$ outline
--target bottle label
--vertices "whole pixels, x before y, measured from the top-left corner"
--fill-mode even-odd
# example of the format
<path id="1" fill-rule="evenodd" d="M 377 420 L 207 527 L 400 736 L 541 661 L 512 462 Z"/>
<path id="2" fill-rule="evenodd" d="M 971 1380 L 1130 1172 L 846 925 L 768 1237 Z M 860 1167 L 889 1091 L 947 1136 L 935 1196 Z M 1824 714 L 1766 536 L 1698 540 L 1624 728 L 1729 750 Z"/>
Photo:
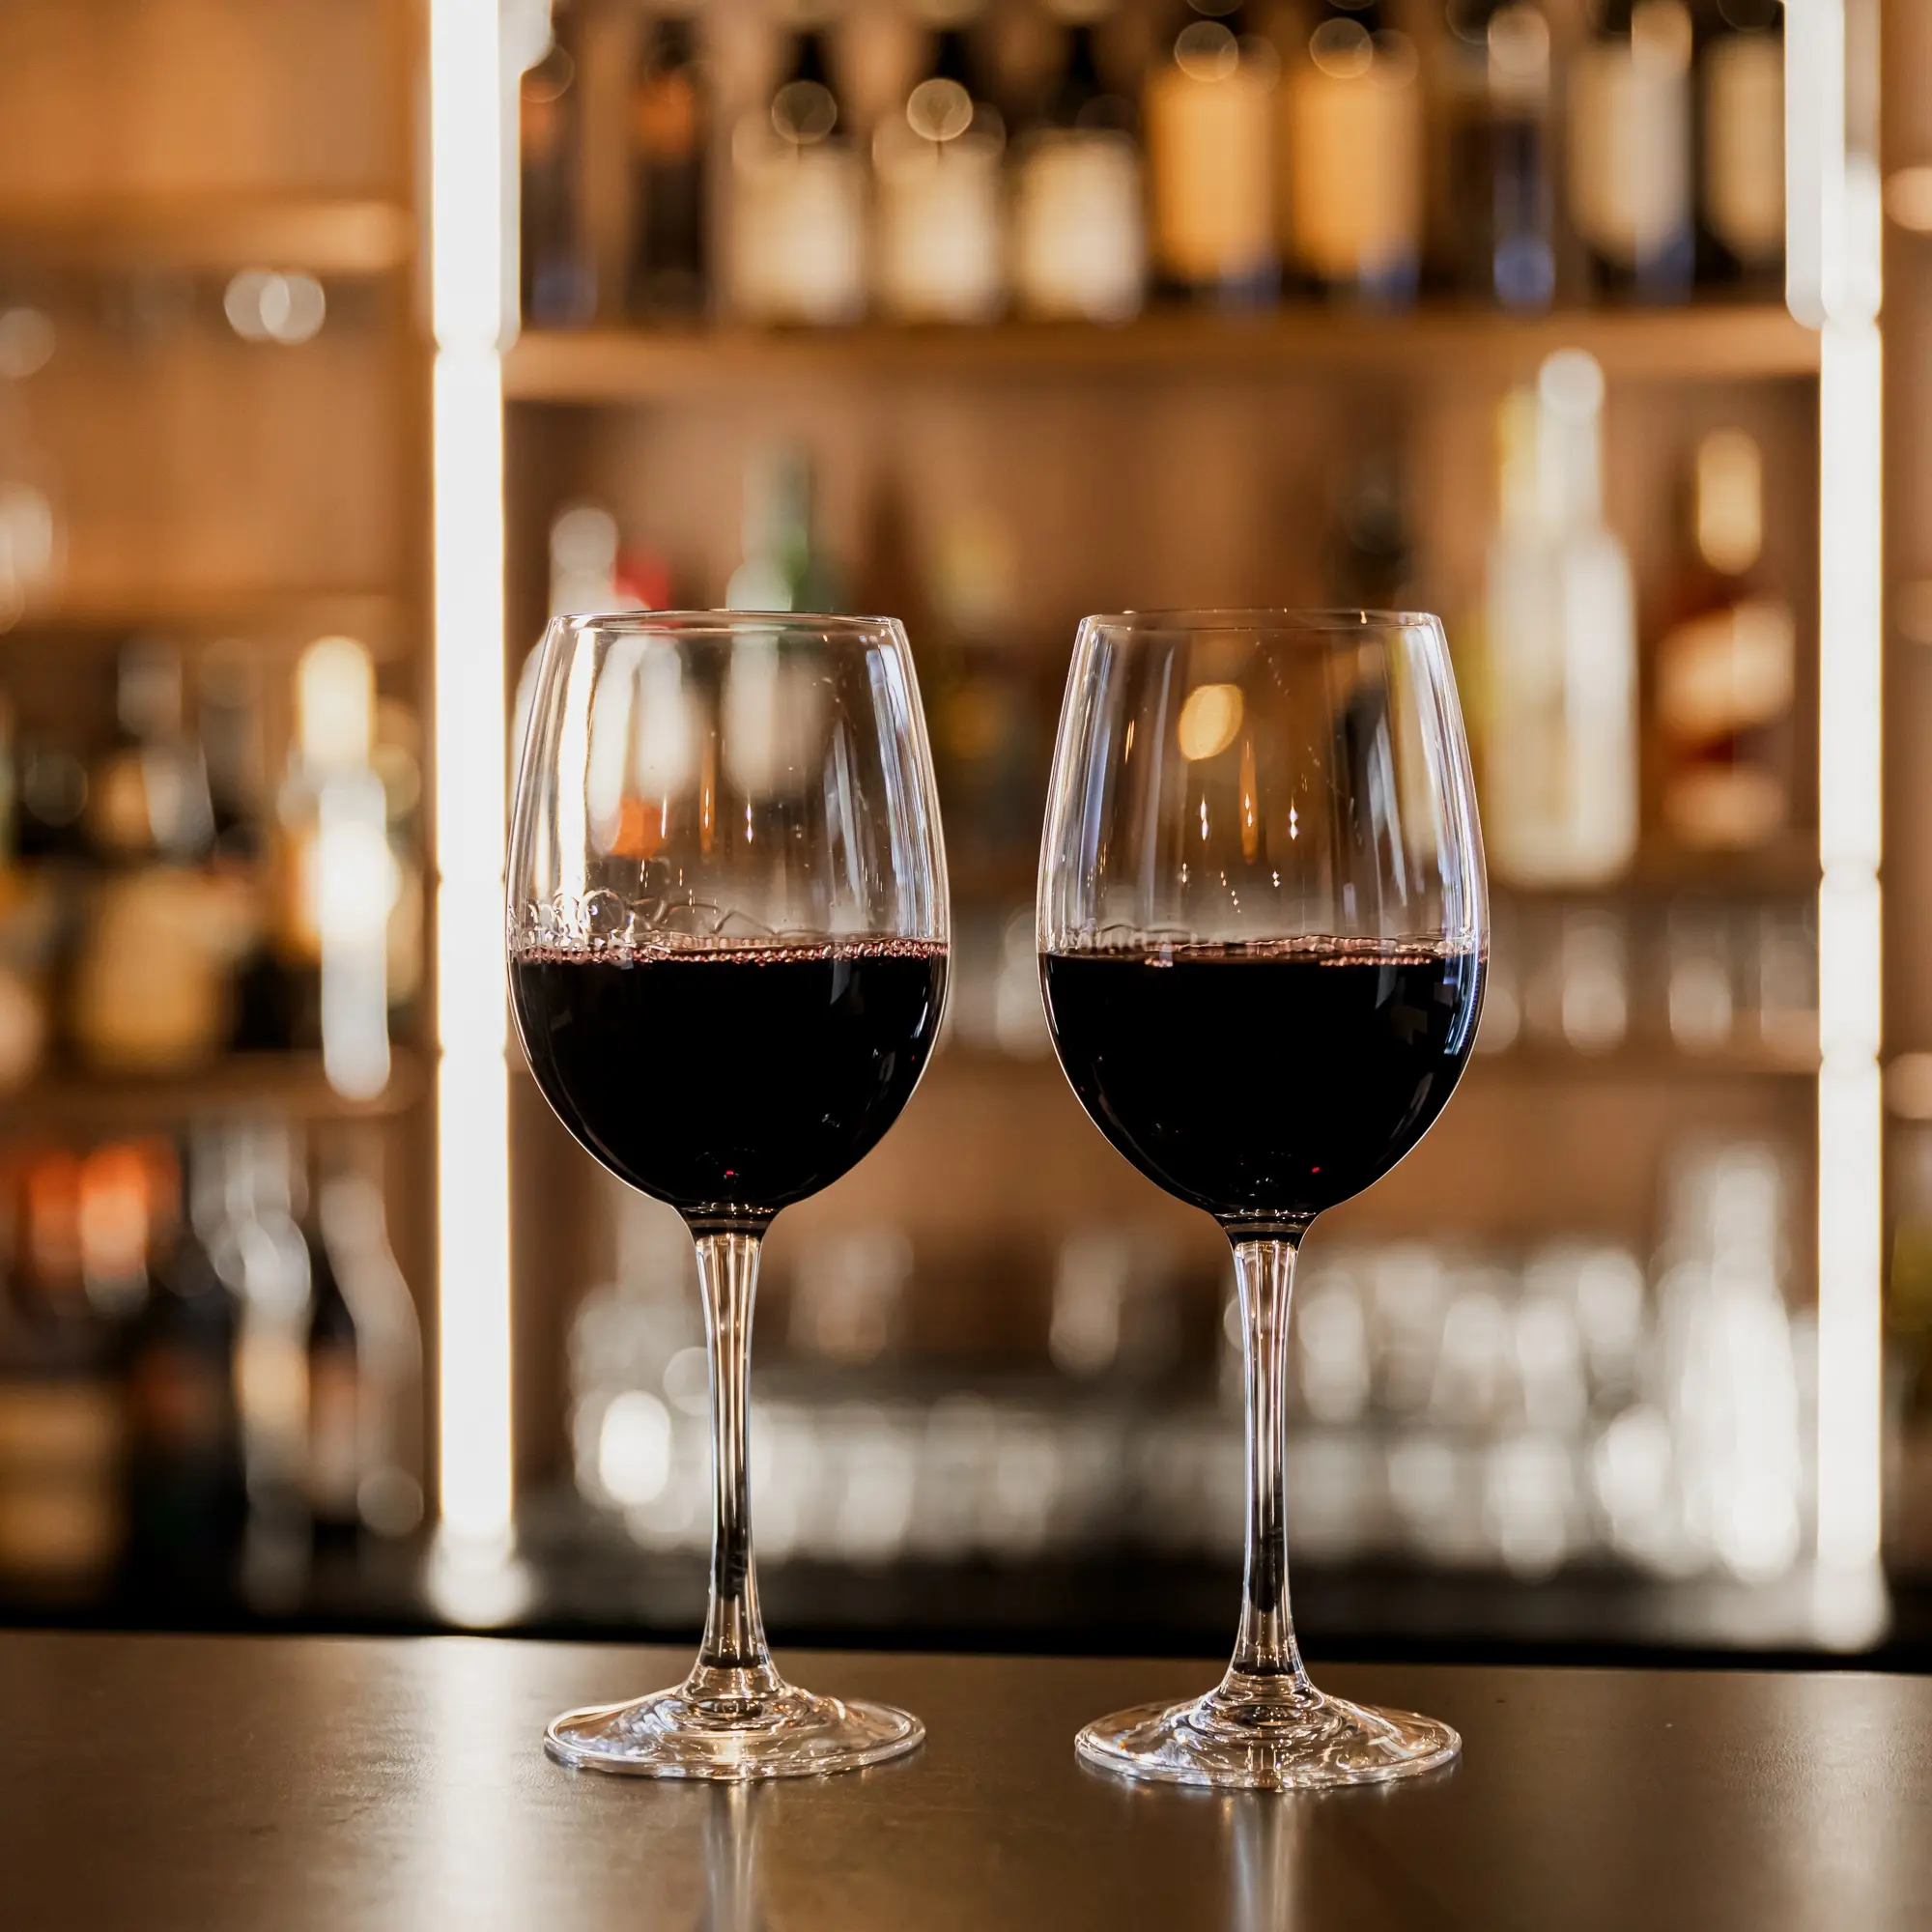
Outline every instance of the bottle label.
<path id="1" fill-rule="evenodd" d="M 1045 317 L 1122 322 L 1138 312 L 1143 298 L 1146 270 L 1141 169 L 1134 146 L 1123 134 L 1098 130 L 1072 130 L 1039 135 L 1018 169 L 1013 209 L 1012 273 L 1016 298 L 1032 313 Z"/>
<path id="2" fill-rule="evenodd" d="M 1783 252 L 1785 228 L 1783 43 L 1771 34 L 1728 37 L 1714 45 L 1706 59 L 1704 83 L 1706 127 L 1703 187 L 1706 218 L 1717 239 L 1746 265 L 1774 264 Z"/>
<path id="3" fill-rule="evenodd" d="M 1160 269 L 1180 281 L 1202 285 L 1241 280 L 1266 272 L 1276 259 L 1273 185 L 1273 74 L 1261 63 L 1237 58 L 1227 71 L 1191 72 L 1172 64 L 1156 70 L 1147 84 L 1146 118 L 1151 175 L 1152 249 Z"/>
<path id="4" fill-rule="evenodd" d="M 968 135 L 942 143 L 922 139 L 903 127 L 889 127 L 874 150 L 877 207 L 876 282 L 883 309 L 904 321 L 985 322 L 997 314 L 1004 293 L 1001 227 L 1000 144 Z"/>
<path id="5" fill-rule="evenodd" d="M 1422 220 L 1422 107 L 1415 57 L 1404 41 L 1395 52 L 1378 48 L 1358 72 L 1335 72 L 1309 59 L 1295 70 L 1284 100 L 1283 125 L 1285 239 L 1298 267 L 1326 283 L 1375 285 L 1412 273 L 1420 251 Z"/>
<path id="6" fill-rule="evenodd" d="M 739 310 L 753 320 L 833 325 L 857 319 L 864 306 L 864 175 L 858 157 L 847 149 L 827 144 L 802 145 L 775 140 L 753 122 L 741 128 L 733 145 L 734 203 L 731 247 L 732 285 Z"/>

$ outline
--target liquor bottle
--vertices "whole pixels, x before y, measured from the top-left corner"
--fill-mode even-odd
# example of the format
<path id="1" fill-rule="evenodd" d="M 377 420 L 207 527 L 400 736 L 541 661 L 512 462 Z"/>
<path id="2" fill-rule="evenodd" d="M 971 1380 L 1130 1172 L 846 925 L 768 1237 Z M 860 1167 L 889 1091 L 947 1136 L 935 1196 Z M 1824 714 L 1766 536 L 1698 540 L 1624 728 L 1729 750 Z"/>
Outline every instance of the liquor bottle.
<path id="1" fill-rule="evenodd" d="M 1064 62 L 1043 117 L 1020 141 L 1013 173 L 1012 267 L 1015 299 L 1035 316 L 1116 323 L 1130 319 L 1142 305 L 1147 271 L 1142 173 L 1132 103 L 1103 82 L 1095 45 L 1095 28 L 1108 0 L 1059 0 L 1054 9 L 1065 33 Z"/>
<path id="2" fill-rule="evenodd" d="M 218 1599 L 232 1590 L 248 1514 L 236 1374 L 237 1309 L 233 1295 L 213 1264 L 205 1235 L 218 1226 L 222 1178 L 203 1162 L 187 1167 L 193 1208 L 184 1212 L 178 1178 L 156 1192 L 153 1244 L 156 1262 L 151 1292 L 128 1330 L 125 1406 L 129 1434 L 128 1571 L 131 1593 Z"/>
<path id="3" fill-rule="evenodd" d="M 1247 34 L 1244 8 L 1222 0 L 1189 0 L 1197 16 L 1179 30 L 1166 56 L 1150 71 L 1144 91 L 1144 121 L 1148 146 L 1151 242 L 1156 273 L 1167 291 L 1189 298 L 1239 308 L 1273 300 L 1281 278 L 1274 208 L 1274 107 L 1279 63 L 1270 43 Z"/>
<path id="4" fill-rule="evenodd" d="M 381 1187 L 367 1172 L 343 1170 L 319 1180 L 314 1227 L 324 1241 L 353 1333 L 355 1406 L 355 1509 L 358 1524 L 379 1536 L 397 1537 L 415 1529 L 422 1518 L 422 1349 L 414 1303 L 387 1238 Z M 325 1456 L 316 1439 L 315 1380 L 319 1349 L 339 1398 L 345 1362 L 340 1311 L 324 1323 L 319 1295 L 310 1347 L 312 1466 Z M 347 1420 L 339 1406 L 326 1426 L 339 1431 Z M 338 1434 L 326 1454 L 336 1458 L 346 1446 Z"/>
<path id="5" fill-rule="evenodd" d="M 1762 457 L 1754 439 L 1727 429 L 1707 435 L 1698 444 L 1694 466 L 1692 560 L 1658 646 L 1654 678 L 1661 816 L 1672 838 L 1694 849 L 1737 850 L 1759 846 L 1788 828 L 1791 819 L 1796 639 L 1793 608 L 1757 580 L 1763 530 Z"/>
<path id="6" fill-rule="evenodd" d="M 1599 291 L 1655 301 L 1680 300 L 1690 290 L 1694 269 L 1691 61 L 1694 30 L 1685 0 L 1600 0 L 1593 37 L 1577 54 L 1569 94 L 1569 200 L 1572 222 L 1588 252 Z"/>
<path id="7" fill-rule="evenodd" d="M 895 320 L 981 323 L 994 319 L 1005 300 L 1005 244 L 1000 170 L 1006 143 L 1005 127 L 980 72 L 972 43 L 973 0 L 926 0 L 925 16 L 931 35 L 930 57 L 897 111 L 885 117 L 872 139 L 877 218 L 874 283 L 881 309 Z"/>
<path id="8" fill-rule="evenodd" d="M 117 664 L 115 693 L 116 740 L 90 777 L 87 807 L 89 831 L 98 851 L 111 860 L 157 859 L 176 864 L 193 863 L 212 847 L 215 831 L 208 772 L 200 744 L 185 729 L 185 669 L 180 649 L 162 639 L 138 637 L 124 647 Z"/>
<path id="9" fill-rule="evenodd" d="M 1639 827 L 1635 625 L 1631 569 L 1624 548 L 1603 522 L 1601 418 L 1605 392 L 1602 368 L 1584 352 L 1567 350 L 1547 359 L 1534 391 L 1517 391 L 1504 407 L 1502 517 L 1489 558 L 1487 641 L 1491 683 L 1485 834 L 1495 874 L 1503 882 L 1529 888 L 1581 887 L 1605 883 L 1622 871 L 1634 854 Z"/>
<path id="10" fill-rule="evenodd" d="M 318 1200 L 300 1227 L 308 1260 L 309 1295 L 305 1343 L 307 1433 L 303 1489 L 316 1548 L 354 1547 L 359 1527 L 358 1492 L 362 1474 L 361 1364 L 355 1318 L 344 1291 L 320 1216 Z"/>
<path id="11" fill-rule="evenodd" d="M 1785 241 L 1784 118 L 1784 13 L 1782 0 L 1708 0 L 1700 37 L 1699 199 L 1706 247 L 1704 267 L 1713 279 L 1746 279 L 1775 284 L 1781 274 Z"/>
<path id="12" fill-rule="evenodd" d="M 737 611 L 835 611 L 840 608 L 841 592 L 835 571 L 817 544 L 814 524 L 814 476 L 810 453 L 795 444 L 779 444 L 755 453 L 747 470 L 744 529 L 745 556 L 727 584 L 726 607 Z"/>
<path id="13" fill-rule="evenodd" d="M 1548 23 L 1536 0 L 1451 0 L 1445 44 L 1444 95 L 1448 134 L 1445 202 L 1442 209 L 1444 279 L 1465 296 L 1516 310 L 1547 307 L 1555 293 L 1555 266 L 1549 123 L 1550 38 Z"/>
<path id="14" fill-rule="evenodd" d="M 828 325 L 854 322 L 865 307 L 864 168 L 852 143 L 850 116 L 837 87 L 825 27 L 808 13 L 800 16 L 779 82 L 762 110 L 740 121 L 732 136 L 733 212 L 730 242 L 732 293 L 740 311 L 754 321 Z"/>
<path id="15" fill-rule="evenodd" d="M 631 314 L 644 320 L 696 317 L 707 310 L 710 293 L 708 191 L 711 107 L 693 17 L 668 12 L 655 16 L 645 27 L 629 101 L 629 132 L 632 162 L 634 241 L 629 286 Z"/>
<path id="16" fill-rule="evenodd" d="M 1281 146 L 1285 174 L 1281 202 L 1284 248 L 1300 278 L 1319 292 L 1356 295 L 1376 302 L 1412 300 L 1418 283 L 1423 222 L 1422 165 L 1423 101 L 1418 55 L 1408 37 L 1384 25 L 1381 0 L 1324 0 L 1305 46 L 1290 64 L 1282 98 Z"/>
<path id="17" fill-rule="evenodd" d="M 520 90 L 520 283 L 524 320 L 550 328 L 581 326 L 592 320 L 597 301 L 596 279 L 583 228 L 581 201 L 582 89 L 576 61 L 569 45 L 571 20 L 559 6 L 554 36 L 543 57 L 523 74 Z"/>
<path id="18" fill-rule="evenodd" d="M 41 1154 L 6 1179 L 18 1195 L 7 1207 L 17 1233 L 0 1306 L 0 1569 L 14 1589 L 71 1600 L 95 1594 L 102 1585 L 121 1548 L 125 1520 L 121 1497 L 122 1420 L 115 1374 L 115 1321 L 89 1299 L 83 1266 L 83 1167 L 71 1153 Z"/>

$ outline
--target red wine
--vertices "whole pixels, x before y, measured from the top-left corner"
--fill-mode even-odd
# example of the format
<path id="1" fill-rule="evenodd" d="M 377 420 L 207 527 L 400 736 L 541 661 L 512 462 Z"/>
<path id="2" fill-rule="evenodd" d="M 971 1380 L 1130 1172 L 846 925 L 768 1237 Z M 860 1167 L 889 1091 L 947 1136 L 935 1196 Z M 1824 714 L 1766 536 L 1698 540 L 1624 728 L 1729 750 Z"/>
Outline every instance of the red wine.
<path id="1" fill-rule="evenodd" d="M 537 948 L 511 961 L 513 1007 L 526 1054 L 546 1097 L 577 1139 L 622 1179 L 677 1208 L 695 1226 L 753 1226 L 840 1177 L 879 1141 L 901 1112 L 931 1051 L 942 1004 L 948 955 L 938 941 L 883 940 L 640 952 Z"/>
<path id="2" fill-rule="evenodd" d="M 1043 992 L 1061 1062 L 1084 1107 L 1117 1148 L 1161 1186 L 1229 1223 L 1288 1224 L 1304 1220 L 1373 1184 L 1416 1144 L 1446 1103 L 1473 1041 L 1484 969 L 1475 951 L 1361 940 L 1303 939 L 1272 943 L 1048 954 L 1042 958 Z"/>

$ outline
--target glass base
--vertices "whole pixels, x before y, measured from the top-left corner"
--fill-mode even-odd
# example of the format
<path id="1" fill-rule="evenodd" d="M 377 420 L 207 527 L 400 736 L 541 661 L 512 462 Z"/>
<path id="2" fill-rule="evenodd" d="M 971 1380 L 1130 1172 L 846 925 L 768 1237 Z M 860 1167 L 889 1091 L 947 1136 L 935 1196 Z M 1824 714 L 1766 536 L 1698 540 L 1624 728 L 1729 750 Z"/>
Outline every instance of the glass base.
<path id="1" fill-rule="evenodd" d="M 766 1696 L 693 1697 L 688 1684 L 627 1702 L 565 1713 L 548 1726 L 545 1743 L 549 1756 L 567 1767 L 633 1776 L 737 1781 L 829 1775 L 883 1762 L 917 1748 L 925 1735 L 919 1719 L 892 1707 L 822 1697 L 782 1685 Z"/>
<path id="2" fill-rule="evenodd" d="M 1225 1686 L 1204 1698 L 1176 1704 L 1149 1703 L 1113 1714 L 1081 1730 L 1075 1744 L 1081 1759 L 1106 1771 L 1136 1778 L 1213 1787 L 1255 1789 L 1307 1789 L 1379 1782 L 1424 1774 L 1452 1762 L 1462 1742 L 1450 1726 L 1415 1714 L 1360 1706 L 1307 1686 L 1284 1690 L 1251 1681 L 1236 1690 Z"/>

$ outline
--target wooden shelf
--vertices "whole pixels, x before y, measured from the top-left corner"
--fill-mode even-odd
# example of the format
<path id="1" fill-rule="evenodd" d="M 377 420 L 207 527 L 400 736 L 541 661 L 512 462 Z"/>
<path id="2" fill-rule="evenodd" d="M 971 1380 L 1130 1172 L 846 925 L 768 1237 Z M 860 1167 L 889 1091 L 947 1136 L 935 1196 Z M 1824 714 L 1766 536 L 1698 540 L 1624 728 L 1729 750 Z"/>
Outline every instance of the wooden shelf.
<path id="1" fill-rule="evenodd" d="M 0 206 L 0 257 L 36 266 L 99 270 L 150 267 L 213 270 L 258 266 L 346 276 L 381 274 L 411 261 L 416 246 L 416 223 L 409 209 L 390 201 L 365 198 L 235 198 L 197 196 L 182 198 L 56 199 Z"/>
<path id="2" fill-rule="evenodd" d="M 1818 1074 L 1817 1055 L 1794 1055 L 1742 1042 L 1703 1052 L 1677 1049 L 1660 1041 L 1633 1040 L 1615 1048 L 1596 1053 L 1539 1043 L 1520 1043 L 1501 1051 L 1476 1054 L 1469 1063 L 1469 1077 L 1569 1083 L 1601 1080 L 1659 1084 L 1686 1084 L 1705 1080 L 1764 1079 L 1812 1081 Z"/>
<path id="3" fill-rule="evenodd" d="M 1244 318 L 1158 309 L 1118 329 L 1089 325 L 1011 323 L 982 327 L 898 327 L 871 325 L 841 330 L 770 330 L 732 326 L 699 330 L 603 329 L 527 332 L 513 346 L 505 364 L 505 392 L 514 400 L 572 403 L 671 401 L 753 382 L 1183 376 L 1250 376 L 1305 371 L 1400 376 L 1419 380 L 1526 375 L 1553 349 L 1580 346 L 1596 355 L 1612 378 L 1736 380 L 1810 377 L 1819 367 L 1818 337 L 1777 304 L 1704 304 L 1674 309 L 1584 311 L 1523 317 L 1442 306 L 1387 315 L 1307 305 Z"/>
<path id="4" fill-rule="evenodd" d="M 66 1073 L 50 1075 L 17 1093 L 0 1096 L 0 1129 L 13 1132 L 33 1128 L 97 1130 L 162 1126 L 184 1120 L 230 1113 L 271 1112 L 316 1121 L 389 1118 L 419 1105 L 429 1092 L 429 1068 L 421 1056 L 406 1048 L 395 1048 L 388 1087 L 372 1100 L 350 1100 L 328 1087 L 318 1053 L 236 1054 L 194 1073 L 151 1079 Z"/>
<path id="5" fill-rule="evenodd" d="M 1523 902 L 1618 903 L 1678 896 L 1747 899 L 1801 895 L 1816 892 L 1822 874 L 1815 838 L 1795 833 L 1761 849 L 1736 853 L 1706 853 L 1662 846 L 1642 850 L 1628 870 L 1617 879 L 1597 887 L 1524 889 L 1491 876 L 1492 896 Z"/>
<path id="6" fill-rule="evenodd" d="M 308 586 L 233 588 L 111 584 L 66 587 L 44 604 L 32 604 L 0 639 L 0 656 L 44 640 L 80 643 L 116 640 L 133 630 L 156 630 L 211 639 L 231 637 L 298 648 L 320 635 L 344 634 L 357 638 L 379 656 L 402 655 L 411 644 L 409 605 L 401 596 L 385 591 Z"/>

